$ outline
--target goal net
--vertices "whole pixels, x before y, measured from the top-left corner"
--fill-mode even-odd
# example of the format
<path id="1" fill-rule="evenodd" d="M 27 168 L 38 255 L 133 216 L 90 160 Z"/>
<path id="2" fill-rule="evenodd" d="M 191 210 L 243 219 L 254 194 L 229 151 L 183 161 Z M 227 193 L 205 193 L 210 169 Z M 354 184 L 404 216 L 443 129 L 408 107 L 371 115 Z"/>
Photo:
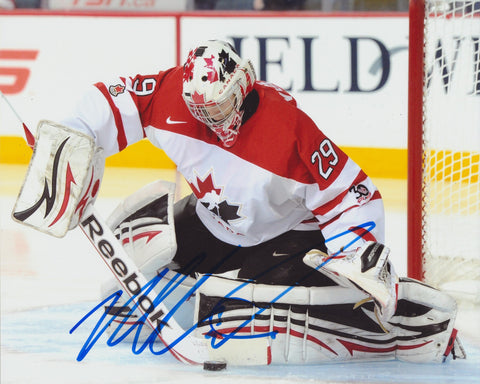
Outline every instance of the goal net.
<path id="1" fill-rule="evenodd" d="M 450 293 L 463 302 L 480 304 L 480 187 L 479 174 L 480 152 L 480 1 L 410 0 L 409 72 L 408 209 L 408 276 L 419 279 Z"/>

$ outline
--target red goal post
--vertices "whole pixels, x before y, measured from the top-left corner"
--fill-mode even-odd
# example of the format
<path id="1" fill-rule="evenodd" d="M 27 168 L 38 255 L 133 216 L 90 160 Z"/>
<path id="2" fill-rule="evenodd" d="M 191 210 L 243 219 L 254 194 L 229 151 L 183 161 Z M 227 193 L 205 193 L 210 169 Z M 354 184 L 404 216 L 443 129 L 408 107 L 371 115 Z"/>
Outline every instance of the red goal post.
<path id="1" fill-rule="evenodd" d="M 407 272 L 410 277 L 420 280 L 422 279 L 422 265 L 418 262 L 422 257 L 422 166 L 422 138 L 423 106 L 424 53 L 424 34 L 425 0 L 410 0 L 409 21 L 409 80 L 408 85 L 409 89 L 408 96 L 408 189 L 407 211 L 408 219 L 407 237 L 408 241 L 407 248 L 408 255 Z"/>
<path id="2" fill-rule="evenodd" d="M 459 1 L 439 0 L 410 0 L 409 21 L 408 144 L 408 205 L 407 209 L 408 261 L 408 275 L 478 304 L 480 300 L 480 189 L 479 174 L 480 152 L 480 0 Z"/>

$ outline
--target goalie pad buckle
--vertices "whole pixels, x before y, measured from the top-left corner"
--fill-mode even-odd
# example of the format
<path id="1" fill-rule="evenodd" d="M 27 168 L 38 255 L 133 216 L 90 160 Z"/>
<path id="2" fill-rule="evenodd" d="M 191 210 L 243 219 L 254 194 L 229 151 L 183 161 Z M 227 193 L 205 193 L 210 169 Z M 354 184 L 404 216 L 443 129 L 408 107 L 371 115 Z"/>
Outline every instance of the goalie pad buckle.
<path id="1" fill-rule="evenodd" d="M 103 174 L 104 166 L 103 150 L 95 146 L 94 140 L 89 136 L 50 121 L 43 120 L 39 122 L 34 150 L 23 184 L 12 213 L 12 218 L 16 221 L 56 237 L 63 237 L 67 232 L 78 224 L 86 207 L 95 201 Z"/>

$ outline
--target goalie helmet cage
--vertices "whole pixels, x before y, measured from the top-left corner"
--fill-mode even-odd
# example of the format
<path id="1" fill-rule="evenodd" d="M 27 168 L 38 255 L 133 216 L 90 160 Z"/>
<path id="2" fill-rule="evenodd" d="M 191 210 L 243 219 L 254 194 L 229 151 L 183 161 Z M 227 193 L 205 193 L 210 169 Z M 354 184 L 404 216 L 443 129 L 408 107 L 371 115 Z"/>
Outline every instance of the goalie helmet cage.
<path id="1" fill-rule="evenodd" d="M 479 173 L 480 139 L 480 1 L 410 0 L 409 19 L 408 165 L 408 248 L 408 275 L 451 293 L 457 300 L 478 305 L 480 301 L 480 191 Z"/>

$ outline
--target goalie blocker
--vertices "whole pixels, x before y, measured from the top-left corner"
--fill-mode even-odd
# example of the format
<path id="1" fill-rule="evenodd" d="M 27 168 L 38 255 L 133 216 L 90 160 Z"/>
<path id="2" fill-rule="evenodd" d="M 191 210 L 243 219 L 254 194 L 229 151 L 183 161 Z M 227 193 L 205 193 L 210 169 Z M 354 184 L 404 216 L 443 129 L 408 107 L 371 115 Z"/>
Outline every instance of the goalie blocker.
<path id="1" fill-rule="evenodd" d="M 103 150 L 95 146 L 93 138 L 64 126 L 47 120 L 41 120 L 39 124 L 33 154 L 23 184 L 12 213 L 12 218 L 16 221 L 56 237 L 63 237 L 71 229 L 77 226 L 87 206 L 94 203 L 98 193 L 104 169 L 104 163 Z"/>

